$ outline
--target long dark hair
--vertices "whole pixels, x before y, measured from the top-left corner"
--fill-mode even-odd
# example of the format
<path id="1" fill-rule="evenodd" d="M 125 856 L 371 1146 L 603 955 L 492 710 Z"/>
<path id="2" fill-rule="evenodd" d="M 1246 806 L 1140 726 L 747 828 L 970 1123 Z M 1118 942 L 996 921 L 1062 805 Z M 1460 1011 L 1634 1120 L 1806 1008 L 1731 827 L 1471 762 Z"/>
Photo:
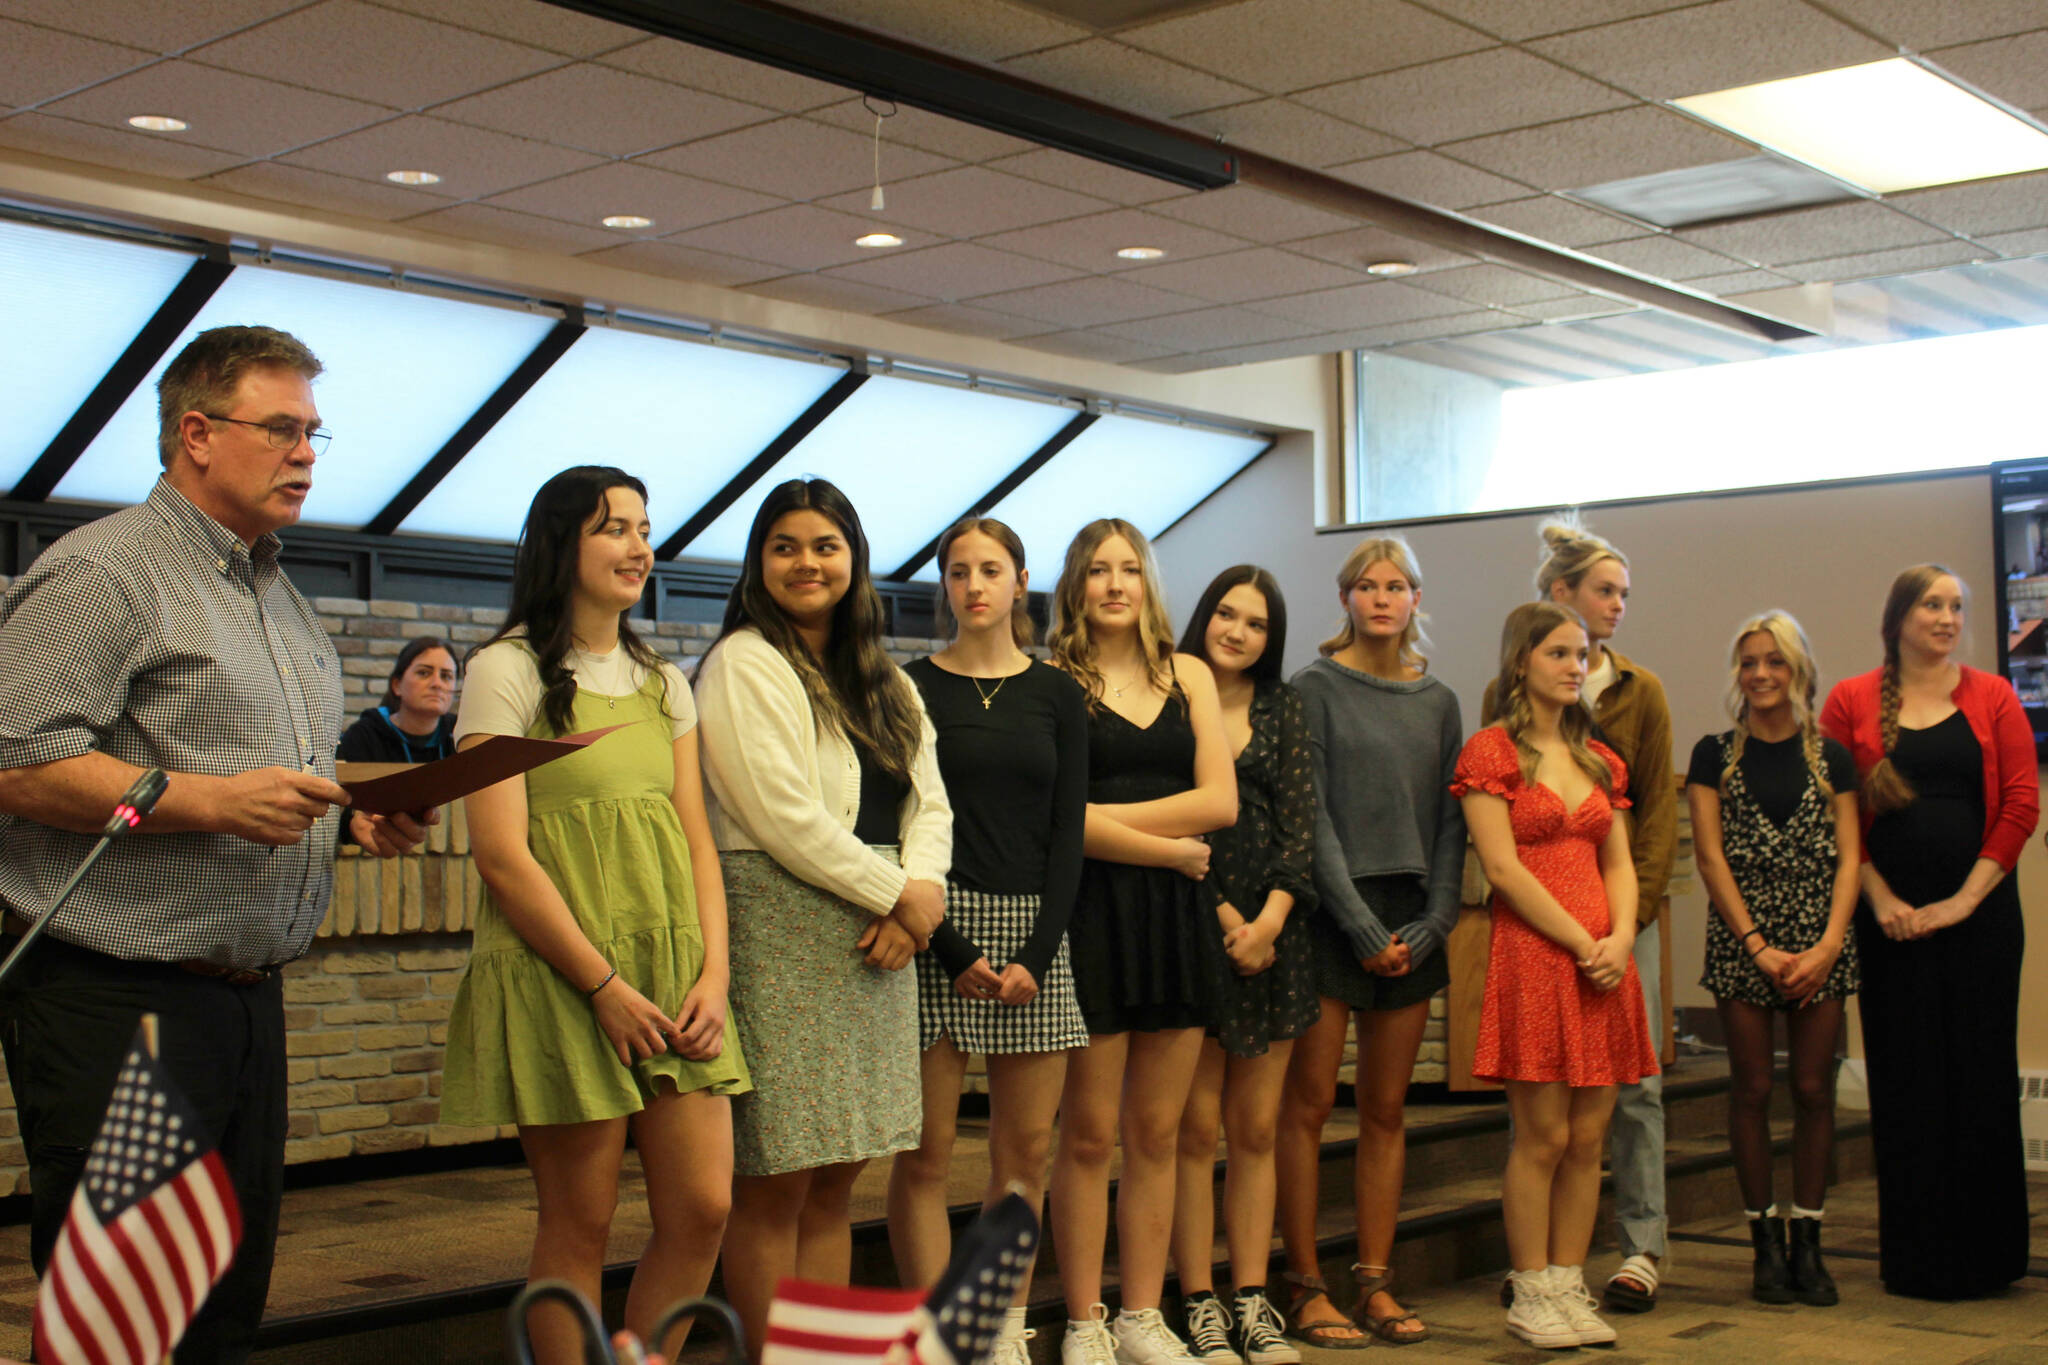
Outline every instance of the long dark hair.
<path id="1" fill-rule="evenodd" d="M 534 496 L 517 545 L 507 620 L 478 651 L 521 629 L 535 655 L 543 690 L 541 711 L 552 731 L 568 734 L 572 727 L 576 682 L 564 661 L 574 644 L 570 603 L 579 568 L 582 537 L 595 520 L 608 514 L 608 492 L 616 487 L 633 490 L 645 501 L 646 489 L 643 481 L 615 467 L 586 465 L 567 468 L 548 480 Z M 620 642 L 631 658 L 652 673 L 658 671 L 663 659 L 630 628 L 630 608 L 620 613 L 618 628 Z"/>
<path id="2" fill-rule="evenodd" d="M 885 612 L 870 575 L 869 545 L 854 507 L 838 487 L 823 479 L 792 479 L 777 486 L 765 498 L 750 527 L 739 579 L 731 591 L 715 648 L 737 629 L 752 627 L 783 656 L 802 680 L 817 719 L 842 732 L 894 776 L 907 782 L 921 741 L 922 719 L 911 686 L 882 646 Z M 833 611 L 829 641 L 822 657 L 813 655 L 796 628 L 769 593 L 762 568 L 763 550 L 773 526 L 786 514 L 807 509 L 827 518 L 845 537 L 851 557 L 851 583 Z"/>
<path id="3" fill-rule="evenodd" d="M 945 637 L 957 633 L 957 623 L 951 609 L 947 586 L 950 550 L 961 535 L 977 532 L 995 541 L 1011 559 L 1014 573 L 1022 580 L 1026 572 L 1025 550 L 1020 537 L 1006 523 L 993 518 L 971 515 L 955 523 L 940 537 L 936 557 L 941 580 L 935 599 L 935 615 L 940 634 Z M 1020 596 L 1012 605 L 1010 623 L 1013 642 L 1021 650 L 1028 651 L 1035 646 L 1037 638 L 1036 626 L 1030 615 L 1028 597 Z"/>
<path id="4" fill-rule="evenodd" d="M 396 685 L 421 654 L 437 648 L 448 653 L 459 678 L 461 671 L 461 657 L 450 643 L 438 637 L 417 637 L 406 644 L 394 662 L 381 705 L 389 711 L 395 711 L 400 705 L 396 690 Z"/>
<path id="5" fill-rule="evenodd" d="M 1226 569 L 1217 575 L 1204 591 L 1186 625 L 1177 651 L 1211 663 L 1206 647 L 1206 635 L 1210 621 L 1228 592 L 1238 586 L 1249 585 L 1264 596 L 1267 606 L 1267 637 L 1265 651 L 1244 673 L 1256 684 L 1281 680 L 1287 632 L 1286 606 L 1278 583 L 1270 572 L 1256 565 L 1240 564 Z"/>

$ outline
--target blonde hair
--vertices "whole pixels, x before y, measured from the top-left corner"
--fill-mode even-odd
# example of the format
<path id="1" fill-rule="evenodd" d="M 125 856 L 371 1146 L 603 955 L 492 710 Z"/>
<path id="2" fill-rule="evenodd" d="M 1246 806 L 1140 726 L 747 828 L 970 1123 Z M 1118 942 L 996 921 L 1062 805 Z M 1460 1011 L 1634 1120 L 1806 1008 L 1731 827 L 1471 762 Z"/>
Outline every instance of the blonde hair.
<path id="1" fill-rule="evenodd" d="M 1563 582 L 1569 591 L 1576 591 L 1588 572 L 1603 560 L 1614 559 L 1626 570 L 1628 566 L 1627 558 L 1608 541 L 1589 531 L 1575 508 L 1545 521 L 1538 531 L 1545 549 L 1534 578 L 1538 599 L 1551 599 L 1553 585 Z"/>
<path id="2" fill-rule="evenodd" d="M 1732 753 L 1719 782 L 1723 790 L 1739 764 L 1750 735 L 1748 698 L 1741 685 L 1740 658 L 1743 641 L 1753 635 L 1764 634 L 1791 668 L 1790 701 L 1807 765 L 1824 797 L 1832 798 L 1836 793 L 1827 776 L 1821 740 L 1813 705 L 1818 683 L 1818 672 L 1809 642 L 1797 620 L 1781 609 L 1772 609 L 1746 620 L 1738 628 L 1731 643 L 1730 681 L 1725 704 L 1734 723 Z"/>
<path id="3" fill-rule="evenodd" d="M 1341 594 L 1347 594 L 1372 564 L 1383 561 L 1391 563 L 1417 594 L 1422 589 L 1422 580 L 1414 551 L 1404 538 L 1395 533 L 1364 538 L 1348 555 L 1336 577 Z M 1413 609 L 1399 641 L 1399 657 L 1402 663 L 1419 671 L 1427 671 L 1428 661 L 1418 645 L 1427 639 L 1422 627 L 1427 615 L 1418 607 Z M 1336 635 L 1318 645 L 1321 656 L 1331 656 L 1349 647 L 1356 639 L 1355 623 L 1347 607 L 1344 620 Z"/>
<path id="4" fill-rule="evenodd" d="M 1068 548 L 1053 600 L 1052 623 L 1047 642 L 1052 662 L 1072 675 L 1086 690 L 1091 708 L 1100 703 L 1105 684 L 1096 660 L 1098 650 L 1087 625 L 1086 592 L 1088 571 L 1100 546 L 1112 536 L 1123 536 L 1138 557 L 1144 590 L 1138 612 L 1139 644 L 1152 687 L 1170 694 L 1175 686 L 1172 665 L 1174 638 L 1163 600 L 1159 571 L 1150 542 L 1135 526 L 1119 518 L 1101 518 L 1081 528 Z"/>
<path id="5" fill-rule="evenodd" d="M 1894 580 L 1886 599 L 1881 622 L 1884 657 L 1880 698 L 1880 731 L 1884 755 L 1863 780 L 1863 796 L 1872 812 L 1880 814 L 1908 805 L 1918 796 L 1910 782 L 1898 770 L 1891 757 L 1897 743 L 1901 698 L 1899 641 L 1905 617 L 1940 577 L 1954 577 L 1961 591 L 1968 591 L 1961 578 L 1943 565 L 1928 563 L 1907 568 Z"/>
<path id="6" fill-rule="evenodd" d="M 1534 720 L 1534 710 L 1526 689 L 1527 662 L 1536 647 L 1558 628 L 1568 624 L 1585 629 L 1580 614 L 1556 602 L 1538 601 L 1520 605 L 1510 612 L 1503 626 L 1496 690 L 1499 723 L 1515 744 L 1524 784 L 1533 783 L 1541 756 L 1525 737 Z M 1612 798 L 1615 794 L 1613 771 L 1606 761 L 1591 749 L 1592 721 L 1584 706 L 1574 705 L 1561 708 L 1558 727 L 1574 762 Z"/>

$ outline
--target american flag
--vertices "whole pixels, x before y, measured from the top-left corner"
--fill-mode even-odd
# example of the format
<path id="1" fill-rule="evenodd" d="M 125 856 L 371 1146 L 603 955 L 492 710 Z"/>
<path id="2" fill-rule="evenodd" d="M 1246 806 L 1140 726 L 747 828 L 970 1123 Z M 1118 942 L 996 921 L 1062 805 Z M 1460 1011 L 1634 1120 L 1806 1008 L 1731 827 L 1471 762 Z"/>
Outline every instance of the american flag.
<path id="1" fill-rule="evenodd" d="M 241 1234 L 240 1212 L 230 1179 L 193 1111 L 153 1054 L 144 1024 L 131 1045 L 41 1285 L 33 1328 L 37 1360 L 55 1365 L 161 1365 L 230 1263 Z"/>

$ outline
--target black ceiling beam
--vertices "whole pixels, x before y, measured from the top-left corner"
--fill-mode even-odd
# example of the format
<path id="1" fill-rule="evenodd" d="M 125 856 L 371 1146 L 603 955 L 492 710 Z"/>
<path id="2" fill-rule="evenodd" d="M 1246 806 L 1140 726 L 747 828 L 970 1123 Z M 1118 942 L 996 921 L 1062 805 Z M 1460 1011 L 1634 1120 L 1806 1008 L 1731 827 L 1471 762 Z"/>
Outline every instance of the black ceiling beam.
<path id="1" fill-rule="evenodd" d="M 656 549 L 657 559 L 674 558 L 717 519 L 859 388 L 869 378 L 865 372 L 854 370 L 840 377 L 789 425 Z"/>
<path id="2" fill-rule="evenodd" d="M 1023 79 L 763 0 L 550 0 L 558 6 L 716 50 L 1197 189 L 1219 188 L 1236 182 L 1236 152 L 1213 138 L 1177 129 Z"/>
<path id="3" fill-rule="evenodd" d="M 477 444 L 492 430 L 587 330 L 580 309 L 571 309 L 565 320 L 555 325 L 487 400 L 467 420 L 441 448 L 363 528 L 366 533 L 389 536 Z"/>
<path id="4" fill-rule="evenodd" d="M 917 572 L 937 553 L 939 540 L 947 529 L 964 517 L 985 515 L 1027 479 L 1063 450 L 1100 418 L 1098 413 L 1083 411 L 1075 414 L 1071 420 L 994 486 L 945 527 L 910 558 L 884 578 L 893 581 L 905 581 Z"/>
<path id="5" fill-rule="evenodd" d="M 9 496 L 17 501 L 43 502 L 194 319 L 235 268 L 227 260 L 208 257 L 196 261 L 14 487 Z"/>

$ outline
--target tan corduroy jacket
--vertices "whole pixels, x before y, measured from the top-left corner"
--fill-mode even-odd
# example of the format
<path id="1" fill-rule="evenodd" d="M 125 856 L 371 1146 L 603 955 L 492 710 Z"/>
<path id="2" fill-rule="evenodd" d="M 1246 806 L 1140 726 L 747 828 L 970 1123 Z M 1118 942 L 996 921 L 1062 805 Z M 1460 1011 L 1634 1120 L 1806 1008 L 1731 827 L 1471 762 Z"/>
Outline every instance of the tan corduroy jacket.
<path id="1" fill-rule="evenodd" d="M 1638 927 L 1656 921 L 1672 867 L 1676 841 L 1677 809 L 1671 721 L 1664 689 L 1656 675 L 1609 647 L 1617 677 L 1602 695 L 1593 714 L 1602 738 L 1619 754 L 1627 769 L 1628 795 L 1633 804 L 1626 812 L 1639 893 Z M 1489 681 L 1482 700 L 1481 725 L 1495 721 L 1495 684 Z"/>

